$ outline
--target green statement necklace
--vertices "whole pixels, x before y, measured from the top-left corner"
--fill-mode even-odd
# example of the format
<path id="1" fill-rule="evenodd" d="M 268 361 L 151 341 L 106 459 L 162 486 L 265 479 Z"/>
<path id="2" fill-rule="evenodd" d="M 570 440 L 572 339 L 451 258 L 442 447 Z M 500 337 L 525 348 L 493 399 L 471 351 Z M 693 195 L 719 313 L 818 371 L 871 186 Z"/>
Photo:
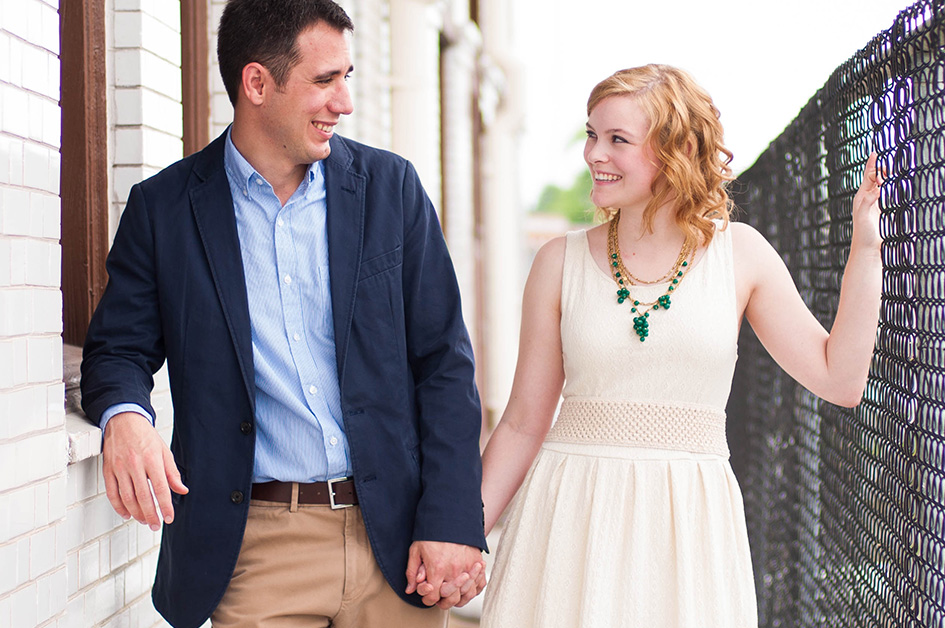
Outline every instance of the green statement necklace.
<path id="1" fill-rule="evenodd" d="M 688 271 L 695 252 L 695 247 L 688 239 L 684 242 L 676 261 L 669 271 L 659 279 L 651 281 L 641 280 L 630 273 L 624 265 L 620 252 L 617 233 L 620 214 L 619 209 L 611 221 L 608 231 L 608 253 L 613 277 L 618 286 L 616 293 L 618 305 L 628 301 L 632 303 L 631 312 L 635 314 L 632 327 L 642 343 L 649 334 L 649 321 L 650 311 L 667 310 L 671 307 L 671 294 L 681 283 Z M 628 286 L 663 284 L 668 283 L 665 293 L 653 302 L 642 302 L 632 297 Z"/>

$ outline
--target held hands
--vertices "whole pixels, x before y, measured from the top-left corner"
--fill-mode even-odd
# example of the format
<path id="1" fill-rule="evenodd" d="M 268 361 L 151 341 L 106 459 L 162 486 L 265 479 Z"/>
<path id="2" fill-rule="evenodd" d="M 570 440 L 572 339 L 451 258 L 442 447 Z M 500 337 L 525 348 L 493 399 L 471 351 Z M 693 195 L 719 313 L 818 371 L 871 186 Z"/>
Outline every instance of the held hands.
<path id="1" fill-rule="evenodd" d="M 486 584 L 485 573 L 485 564 L 479 549 L 471 546 L 444 542 L 424 541 L 415 541 L 410 548 L 406 574 L 408 582 L 406 592 L 411 593 L 415 591 L 422 596 L 424 604 L 445 609 L 464 606 L 484 589 Z"/>
<path id="2" fill-rule="evenodd" d="M 124 519 L 132 518 L 156 531 L 160 529 L 161 520 L 153 503 L 156 497 L 164 523 L 171 524 L 175 518 L 170 493 L 186 494 L 189 490 L 183 483 L 172 454 L 155 429 L 146 418 L 135 412 L 125 412 L 113 416 L 106 425 L 103 447 L 103 472 L 107 496 L 114 510 Z"/>
<path id="3" fill-rule="evenodd" d="M 878 165 L 877 153 L 871 152 L 865 166 L 862 179 L 853 201 L 852 215 L 854 231 L 854 241 L 863 247 L 877 250 L 881 247 L 882 240 L 879 229 L 879 218 L 880 214 L 879 203 L 880 190 L 885 180 L 886 173 L 884 168 Z"/>

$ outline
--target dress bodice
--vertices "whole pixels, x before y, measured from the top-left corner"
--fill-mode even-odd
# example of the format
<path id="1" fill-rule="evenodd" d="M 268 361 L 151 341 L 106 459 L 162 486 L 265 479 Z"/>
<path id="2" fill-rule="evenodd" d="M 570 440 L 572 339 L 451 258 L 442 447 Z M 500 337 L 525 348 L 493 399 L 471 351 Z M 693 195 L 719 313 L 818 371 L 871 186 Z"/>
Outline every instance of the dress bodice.
<path id="1" fill-rule="evenodd" d="M 718 230 L 701 258 L 697 260 L 672 295 L 670 308 L 650 312 L 650 333 L 643 343 L 633 330 L 631 302 L 617 303 L 615 282 L 592 258 L 584 230 L 567 234 L 561 301 L 561 336 L 565 374 L 564 401 L 558 423 L 548 437 L 561 439 L 569 421 L 584 423 L 608 422 L 603 435 L 619 434 L 629 427 L 632 434 L 625 438 L 617 436 L 616 442 L 727 453 L 724 429 L 724 412 L 732 382 L 737 354 L 737 315 L 730 229 Z M 632 286 L 633 297 L 645 302 L 655 300 L 667 290 L 665 285 Z M 640 422 L 653 424 L 649 429 Z M 570 417 L 577 410 L 581 416 Z"/>

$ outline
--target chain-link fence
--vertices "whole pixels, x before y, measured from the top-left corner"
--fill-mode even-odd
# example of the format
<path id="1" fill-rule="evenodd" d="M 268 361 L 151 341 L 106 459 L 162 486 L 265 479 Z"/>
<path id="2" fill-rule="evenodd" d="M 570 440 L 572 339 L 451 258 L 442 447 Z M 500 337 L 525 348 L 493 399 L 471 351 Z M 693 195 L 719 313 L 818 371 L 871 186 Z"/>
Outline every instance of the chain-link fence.
<path id="1" fill-rule="evenodd" d="M 864 401 L 853 411 L 830 405 L 801 388 L 774 364 L 746 325 L 742 333 L 738 366 L 729 411 L 729 435 L 733 465 L 744 489 L 762 626 L 945 627 L 945 169 L 945 0 L 922 0 L 899 15 L 895 22 L 835 72 L 794 121 L 735 185 L 741 218 L 758 228 L 783 256 L 808 306 L 829 330 L 836 311 L 843 268 L 850 249 L 852 202 L 868 152 L 876 150 L 888 174 L 881 197 L 884 273 L 881 323 Z"/>

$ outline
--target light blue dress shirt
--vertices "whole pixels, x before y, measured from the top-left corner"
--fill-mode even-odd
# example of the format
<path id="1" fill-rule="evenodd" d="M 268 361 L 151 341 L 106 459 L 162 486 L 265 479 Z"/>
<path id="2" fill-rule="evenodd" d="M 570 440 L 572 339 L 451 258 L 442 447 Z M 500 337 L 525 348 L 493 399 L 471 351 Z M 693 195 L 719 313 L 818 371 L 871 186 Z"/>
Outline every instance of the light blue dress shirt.
<path id="1" fill-rule="evenodd" d="M 227 134 L 224 163 L 234 203 L 250 313 L 255 379 L 256 435 L 254 483 L 272 480 L 310 482 L 350 475 L 351 469 L 347 438 L 344 432 L 336 364 L 328 259 L 326 190 L 322 162 L 312 164 L 298 188 L 283 207 L 271 186 L 240 154 Z M 131 403 L 111 407 L 102 415 L 102 428 L 118 412 L 132 410 L 148 416 L 142 408 Z"/>

